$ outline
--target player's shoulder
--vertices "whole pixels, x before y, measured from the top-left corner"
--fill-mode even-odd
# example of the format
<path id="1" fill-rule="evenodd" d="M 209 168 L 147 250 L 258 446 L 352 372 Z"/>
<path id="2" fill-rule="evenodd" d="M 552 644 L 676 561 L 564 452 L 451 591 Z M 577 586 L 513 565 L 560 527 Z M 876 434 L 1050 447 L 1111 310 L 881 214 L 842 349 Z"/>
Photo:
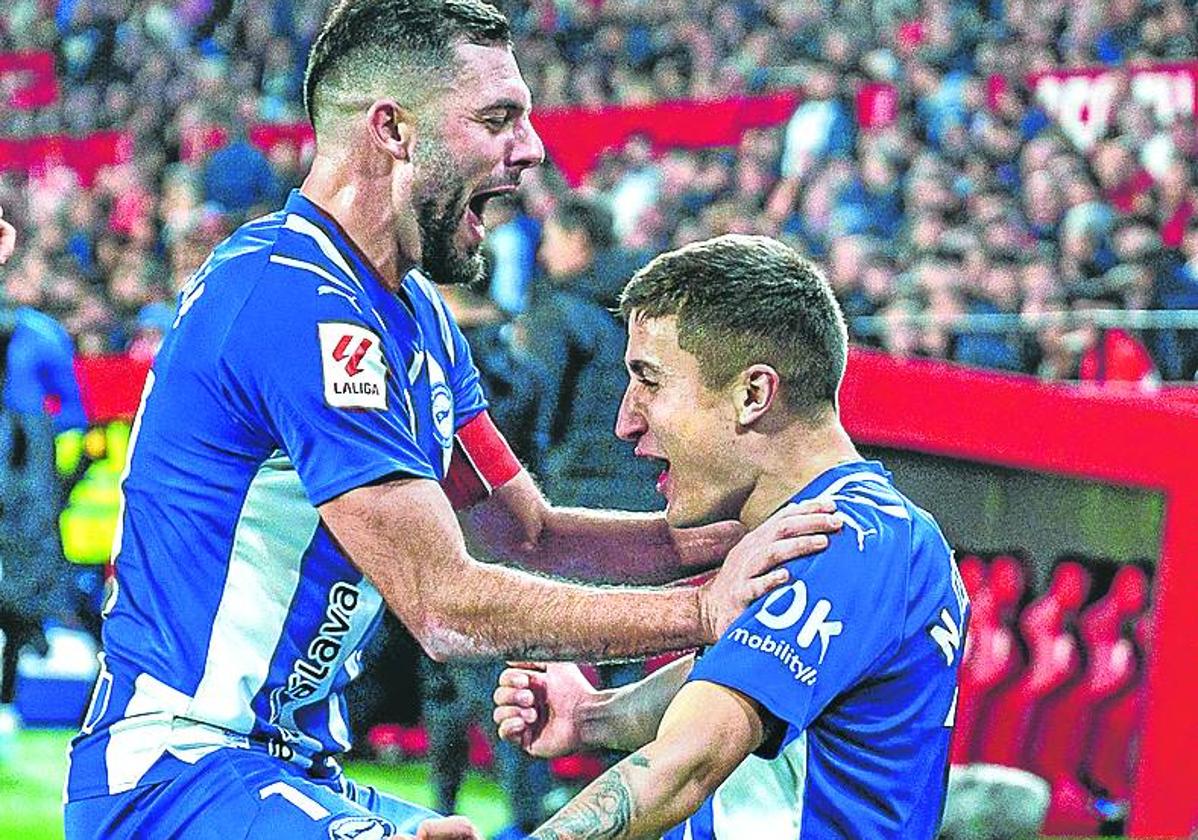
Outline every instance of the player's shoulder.
<path id="1" fill-rule="evenodd" d="M 837 467 L 819 478 L 795 499 L 816 498 L 833 501 L 845 525 L 832 542 L 864 552 L 868 550 L 903 551 L 910 543 L 910 535 L 918 520 L 915 507 L 892 483 L 890 474 L 876 462 L 858 462 Z"/>

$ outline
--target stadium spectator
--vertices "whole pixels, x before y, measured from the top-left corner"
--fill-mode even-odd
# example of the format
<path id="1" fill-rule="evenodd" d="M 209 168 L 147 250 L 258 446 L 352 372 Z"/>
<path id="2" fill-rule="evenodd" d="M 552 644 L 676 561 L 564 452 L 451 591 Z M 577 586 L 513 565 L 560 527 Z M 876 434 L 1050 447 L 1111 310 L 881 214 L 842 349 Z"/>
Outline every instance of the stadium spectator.
<path id="1" fill-rule="evenodd" d="M 654 470 L 611 435 L 626 375 L 622 354 L 622 327 L 607 307 L 626 278 L 615 272 L 613 263 L 602 256 L 613 246 L 612 218 L 601 205 L 585 199 L 573 197 L 560 201 L 545 223 L 539 255 L 541 269 L 529 305 L 517 324 L 523 347 L 549 375 L 548 399 L 552 410 L 543 482 L 546 494 L 555 504 L 606 508 L 616 504 L 635 510 L 654 510 L 660 506 L 653 490 Z"/>
<path id="2" fill-rule="evenodd" d="M 1024 85 L 1025 72 L 1050 72 L 1097 61 L 1174 61 L 1194 56 L 1192 12 L 1182 0 L 1135 6 L 1112 4 L 1084 12 L 1061 4 L 1035 9 L 1023 2 L 974 7 L 933 1 L 799 8 L 773 0 L 652 4 L 507 4 L 541 106 L 650 102 L 678 98 L 712 98 L 756 90 L 801 89 L 804 98 L 794 119 L 819 128 L 790 142 L 785 126 L 754 132 L 778 150 L 765 165 L 752 146 L 715 153 L 660 149 L 640 139 L 608 155 L 586 186 L 618 214 L 619 250 L 653 251 L 736 229 L 793 235 L 813 257 L 823 258 L 831 238 L 866 224 L 885 239 L 897 205 L 903 230 L 884 247 L 900 276 L 934 254 L 937 231 L 973 231 L 981 240 L 1026 237 L 1051 248 L 1072 208 L 1094 202 L 1113 214 L 1132 212 L 1149 217 L 1176 254 L 1192 206 L 1195 132 L 1191 113 L 1163 101 L 1146 107 L 1125 78 L 1113 92 L 1114 111 L 1080 125 L 1052 119 Z M 212 102 L 243 103 L 253 121 L 287 121 L 298 117 L 299 61 L 328 0 L 264 0 L 171 7 L 150 0 L 80 1 L 59 7 L 57 20 L 32 2 L 0 10 L 0 49 L 45 49 L 62 40 L 61 102 L 34 112 L 10 109 L 0 116 L 0 137 L 121 127 L 134 138 L 142 189 L 83 188 L 59 205 L 67 248 L 56 235 L 32 244 L 58 275 L 63 251 L 101 288 L 66 302 L 62 316 L 89 350 L 119 350 L 136 313 L 120 312 L 106 291 L 108 269 L 88 258 L 89 214 L 109 216 L 119 200 L 118 227 L 147 216 L 140 192 L 160 186 L 168 169 L 181 166 L 198 183 L 206 161 L 231 127 Z M 62 196 L 54 171 L 17 177 L 0 195 L 18 220 L 33 212 L 44 223 L 43 192 Z M 865 83 L 893 85 L 900 106 L 891 125 L 857 126 L 853 100 Z M 1012 197 L 1015 206 L 998 230 L 959 211 L 972 192 L 996 189 Z M 198 264 L 177 252 L 174 223 L 133 228 L 151 253 L 191 273 Z M 298 147 L 281 143 L 265 153 L 275 180 L 293 184 L 303 165 Z M 494 291 L 507 311 L 519 312 L 526 272 L 510 277 L 498 271 Z M 1155 340 L 1147 342 L 1166 376 L 1182 375 Z M 694 167 L 694 186 L 680 189 L 674 174 Z M 543 223 L 547 208 L 528 206 L 528 225 Z M 792 169 L 811 173 L 799 192 Z M 1062 266 L 1067 282 L 1077 265 L 1066 255 Z M 826 131 L 827 115 L 845 130 Z M 913 313 L 925 312 L 928 302 L 916 300 Z M 931 336 L 928 345 L 952 347 Z"/>

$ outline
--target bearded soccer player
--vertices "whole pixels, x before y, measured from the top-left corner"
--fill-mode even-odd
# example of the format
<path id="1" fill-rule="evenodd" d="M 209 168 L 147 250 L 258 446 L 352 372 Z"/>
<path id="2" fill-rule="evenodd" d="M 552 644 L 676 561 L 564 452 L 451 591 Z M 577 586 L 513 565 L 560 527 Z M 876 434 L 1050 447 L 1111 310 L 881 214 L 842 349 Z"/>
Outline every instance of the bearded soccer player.
<path id="1" fill-rule="evenodd" d="M 175 321 L 154 364 L 133 429 L 115 554 L 116 585 L 106 603 L 102 667 L 81 732 L 71 746 L 65 810 L 67 838 L 198 837 L 476 837 L 473 828 L 352 783 L 335 760 L 350 745 L 343 688 L 361 669 L 361 652 L 385 607 L 394 611 L 433 658 L 476 656 L 621 657 L 714 641 L 745 605 L 786 578 L 769 547 L 733 548 L 720 573 L 702 588 L 630 590 L 569 584 L 474 560 L 467 552 L 454 510 L 467 508 L 489 553 L 530 568 L 596 580 L 660 583 L 717 563 L 743 530 L 734 523 L 688 532 L 672 531 L 663 518 L 549 507 L 488 418 L 469 348 L 433 285 L 476 279 L 486 199 L 515 189 L 524 170 L 542 161 L 543 145 L 529 122 L 530 95 L 513 58 L 506 19 L 482 0 L 344 0 L 336 5 L 311 50 L 304 90 L 318 148 L 311 172 L 281 211 L 248 223 L 214 251 L 181 293 Z M 822 547 L 827 515 L 781 516 L 766 529 L 782 546 Z"/>
<path id="2" fill-rule="evenodd" d="M 818 269 L 779 242 L 762 237 L 728 236 L 689 246 L 656 259 L 630 280 L 621 300 L 629 331 L 626 358 L 630 378 L 616 428 L 643 456 L 663 460 L 667 520 L 675 526 L 693 526 L 734 516 L 750 529 L 790 502 L 835 501 L 843 526 L 824 553 L 789 566 L 794 581 L 756 601 L 702 657 L 680 660 L 631 687 L 596 693 L 573 665 L 505 671 L 495 695 L 500 734 L 545 757 L 597 745 L 633 751 L 531 836 L 537 840 L 652 838 L 671 840 L 786 840 L 828 838 L 928 840 L 935 838 L 945 797 L 948 753 L 968 611 L 967 597 L 951 552 L 934 519 L 902 495 L 880 463 L 862 460 L 838 419 L 837 394 L 846 364 L 846 331 L 839 307 Z"/>

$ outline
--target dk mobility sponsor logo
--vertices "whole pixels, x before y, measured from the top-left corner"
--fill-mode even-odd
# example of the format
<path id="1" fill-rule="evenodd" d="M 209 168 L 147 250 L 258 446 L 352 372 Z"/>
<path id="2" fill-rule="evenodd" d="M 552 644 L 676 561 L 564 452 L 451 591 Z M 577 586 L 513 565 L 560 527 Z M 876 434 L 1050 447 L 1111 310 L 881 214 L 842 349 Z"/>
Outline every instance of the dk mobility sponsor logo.
<path id="1" fill-rule="evenodd" d="M 818 678 L 818 666 L 822 665 L 827 655 L 831 639 L 843 633 L 843 622 L 830 619 L 833 606 L 830 600 L 821 598 L 810 604 L 807 587 L 804 581 L 798 580 L 791 584 L 773 591 L 753 618 L 770 630 L 783 631 L 799 625 L 799 631 L 792 637 L 788 634 L 757 633 L 743 627 L 735 629 L 728 637 L 733 641 L 776 658 L 788 668 L 796 681 L 813 686 Z M 820 642 L 818 658 L 813 665 L 808 653 L 817 638 Z"/>
<path id="2" fill-rule="evenodd" d="M 818 669 L 806 665 L 789 643 L 775 639 L 771 634 L 761 634 L 751 633 L 744 628 L 738 628 L 730 635 L 731 639 L 749 648 L 775 657 L 788 667 L 795 679 L 808 685 L 814 685 L 818 675 Z"/>

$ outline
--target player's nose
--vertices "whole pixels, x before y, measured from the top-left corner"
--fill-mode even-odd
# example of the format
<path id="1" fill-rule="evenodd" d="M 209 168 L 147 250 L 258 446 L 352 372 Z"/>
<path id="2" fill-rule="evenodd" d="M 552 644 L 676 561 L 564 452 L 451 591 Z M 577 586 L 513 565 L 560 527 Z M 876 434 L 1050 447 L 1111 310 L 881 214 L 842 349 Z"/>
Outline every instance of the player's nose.
<path id="1" fill-rule="evenodd" d="M 616 417 L 615 434 L 622 440 L 634 442 L 640 438 L 647 430 L 647 424 L 643 415 L 633 404 L 630 389 L 626 389 L 620 404 Z"/>
<path id="2" fill-rule="evenodd" d="M 540 165 L 545 160 L 545 150 L 543 142 L 528 116 L 523 114 L 515 128 L 515 141 L 512 146 L 509 163 L 513 167 L 522 170 Z"/>

